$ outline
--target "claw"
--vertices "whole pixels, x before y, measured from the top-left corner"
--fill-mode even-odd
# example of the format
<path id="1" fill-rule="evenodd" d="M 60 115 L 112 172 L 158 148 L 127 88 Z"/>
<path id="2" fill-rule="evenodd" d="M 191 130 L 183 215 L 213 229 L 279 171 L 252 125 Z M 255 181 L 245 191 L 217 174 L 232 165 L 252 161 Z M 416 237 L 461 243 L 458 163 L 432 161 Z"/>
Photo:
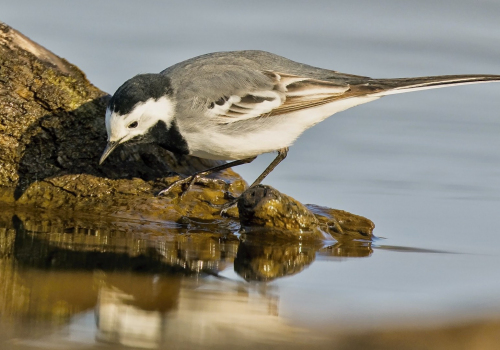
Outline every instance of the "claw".
<path id="1" fill-rule="evenodd" d="M 192 186 L 197 182 L 199 175 L 194 175 L 187 178 L 185 179 L 191 179 L 188 181 L 188 185 L 186 189 L 181 193 L 181 197 L 187 192 L 191 190 Z"/>
<path id="2" fill-rule="evenodd" d="M 172 189 L 180 185 L 180 186 L 188 184 L 186 189 L 182 190 L 180 196 L 181 198 L 187 192 L 191 190 L 194 184 L 200 184 L 207 185 L 211 183 L 215 183 L 219 185 L 227 185 L 226 181 L 219 179 L 203 178 L 201 174 L 196 174 L 187 177 L 183 179 L 178 180 L 173 183 L 166 188 L 158 192 L 157 196 L 165 195 L 169 193 Z"/>
<path id="3" fill-rule="evenodd" d="M 192 176 L 189 176 L 189 177 L 182 179 L 176 181 L 170 185 L 166 188 L 158 192 L 157 196 L 160 196 L 168 194 L 172 189 L 180 185 L 184 185 L 184 184 L 192 181 Z M 184 192 L 184 190 L 181 195 L 181 197 Z M 189 186 L 188 189 L 190 188 Z"/>
<path id="4" fill-rule="evenodd" d="M 238 201 L 238 198 L 236 198 L 234 199 L 229 201 L 223 205 L 221 207 L 220 215 L 222 216 L 226 214 L 228 210 L 236 206 Z"/>

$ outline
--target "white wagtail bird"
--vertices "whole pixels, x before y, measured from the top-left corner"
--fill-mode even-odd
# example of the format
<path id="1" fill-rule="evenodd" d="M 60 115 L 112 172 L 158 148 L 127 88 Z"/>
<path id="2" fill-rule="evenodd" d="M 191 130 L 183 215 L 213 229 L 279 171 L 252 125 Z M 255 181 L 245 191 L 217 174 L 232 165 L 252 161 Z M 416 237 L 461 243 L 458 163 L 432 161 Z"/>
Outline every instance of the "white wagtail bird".
<path id="1" fill-rule="evenodd" d="M 260 154 L 277 151 L 278 155 L 250 187 L 257 186 L 286 156 L 290 145 L 307 129 L 336 113 L 387 95 L 458 85 L 500 81 L 500 75 L 456 75 L 387 79 L 375 79 L 319 68 L 296 62 L 271 53 L 260 51 L 235 51 L 211 53 L 193 58 L 174 65 L 157 74 L 144 74 L 138 75 L 125 82 L 110 99 L 105 118 L 108 142 L 100 160 L 101 164 L 118 145 L 126 143 L 154 143 L 174 153 L 216 160 L 229 160 L 233 161 L 197 173 L 176 182 L 159 193 L 164 194 L 175 186 L 186 184 L 190 186 L 201 176 L 253 161 Z M 224 208 L 234 205 L 234 200 Z"/>

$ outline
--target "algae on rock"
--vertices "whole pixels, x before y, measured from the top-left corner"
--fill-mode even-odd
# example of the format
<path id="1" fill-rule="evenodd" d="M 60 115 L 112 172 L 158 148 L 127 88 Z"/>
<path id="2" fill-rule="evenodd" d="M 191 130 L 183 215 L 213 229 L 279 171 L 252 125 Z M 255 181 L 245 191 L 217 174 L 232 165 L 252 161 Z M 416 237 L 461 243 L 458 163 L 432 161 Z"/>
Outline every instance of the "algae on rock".
<path id="1" fill-rule="evenodd" d="M 102 167 L 97 164 L 106 143 L 104 116 L 109 95 L 92 85 L 78 68 L 52 53 L 5 24 L 0 23 L 0 163 L 0 202 L 9 203 L 16 206 L 34 206 L 52 209 L 77 210 L 112 215 L 120 215 L 132 208 L 136 209 L 130 215 L 175 220 L 191 212 L 203 218 L 210 219 L 218 212 L 205 203 L 223 204 L 226 191 L 242 192 L 246 185 L 236 173 L 227 170 L 222 176 L 228 183 L 199 188 L 181 202 L 172 198 L 157 198 L 153 195 L 177 178 L 167 177 L 175 173 L 186 174 L 220 164 L 220 162 L 192 157 L 176 155 L 154 145 L 143 145 L 131 147 L 121 147 Z M 197 196 L 203 200 L 193 201 Z"/>

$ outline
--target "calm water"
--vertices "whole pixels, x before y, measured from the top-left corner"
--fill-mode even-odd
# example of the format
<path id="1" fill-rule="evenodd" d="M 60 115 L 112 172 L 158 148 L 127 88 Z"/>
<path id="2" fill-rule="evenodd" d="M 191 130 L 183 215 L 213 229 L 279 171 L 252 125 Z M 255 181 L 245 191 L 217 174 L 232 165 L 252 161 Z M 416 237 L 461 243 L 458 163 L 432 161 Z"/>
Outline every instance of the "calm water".
<path id="1" fill-rule="evenodd" d="M 13 298 L 4 300 L 3 337 L 11 347 L 94 346 L 107 343 L 150 348 L 191 344 L 246 346 L 254 342 L 302 345 L 305 338 L 313 342 L 332 336 L 332 329 L 367 328 L 412 324 L 428 324 L 500 315 L 500 237 L 498 225 L 500 214 L 500 84 L 483 84 L 392 96 L 340 113 L 305 133 L 291 149 L 288 157 L 265 182 L 305 203 L 314 203 L 347 210 L 371 218 L 376 224 L 376 235 L 383 238 L 354 257 L 342 257 L 320 248 L 304 248 L 313 259 L 302 272 L 266 283 L 246 283 L 236 272 L 232 262 L 238 251 L 237 237 L 231 235 L 224 244 L 209 240 L 177 250 L 186 261 L 203 262 L 216 269 L 224 279 L 203 275 L 172 275 L 164 253 L 140 273 L 135 264 L 120 271 L 97 265 L 82 271 L 81 266 L 56 266 L 51 269 L 46 256 L 43 269 L 38 261 L 4 260 L 3 271 L 10 271 L 2 294 Z M 104 1 L 68 2 L 12 1 L 0 1 L 0 19 L 83 69 L 95 85 L 111 93 L 125 80 L 140 72 L 157 72 L 181 60 L 206 52 L 239 49 L 263 49 L 300 61 L 345 72 L 376 77 L 394 77 L 468 73 L 500 73 L 500 1 L 274 1 L 161 2 Z M 51 223 L 38 230 L 13 225 L 9 216 L 3 226 L 23 231 L 25 242 L 44 242 L 41 246 L 67 251 L 75 241 L 86 252 L 104 244 L 98 237 L 106 237 L 111 260 L 147 251 L 167 252 L 182 230 L 162 235 L 141 232 L 139 228 L 109 228 L 106 223 L 85 222 L 80 231 Z M 236 169 L 251 182 L 273 157 L 265 154 L 254 163 Z M 387 249 L 383 246 L 407 247 L 412 249 Z M 290 247 L 291 251 L 301 251 L 302 247 Z"/>

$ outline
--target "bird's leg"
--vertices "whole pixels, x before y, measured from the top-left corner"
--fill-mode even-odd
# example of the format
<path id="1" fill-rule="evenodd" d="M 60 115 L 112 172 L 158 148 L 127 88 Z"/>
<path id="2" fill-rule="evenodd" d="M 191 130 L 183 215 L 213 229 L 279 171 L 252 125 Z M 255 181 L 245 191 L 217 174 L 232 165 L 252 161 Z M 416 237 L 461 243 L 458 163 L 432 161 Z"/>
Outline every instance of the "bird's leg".
<path id="1" fill-rule="evenodd" d="M 250 188 L 254 187 L 262 182 L 266 176 L 270 174 L 278 164 L 286 158 L 288 151 L 288 147 L 277 150 L 278 154 L 274 160 L 271 163 L 264 171 L 252 184 L 249 188 Z"/>
<path id="2" fill-rule="evenodd" d="M 288 151 L 288 147 L 277 150 L 278 154 L 276 157 L 256 180 L 252 184 L 249 188 L 255 187 L 263 181 L 265 177 L 271 173 L 278 164 L 286 158 Z M 221 214 L 225 213 L 228 210 L 236 205 L 238 198 L 236 198 L 224 204 L 221 208 Z"/>
<path id="3" fill-rule="evenodd" d="M 181 185 L 188 184 L 187 192 L 192 186 L 200 177 L 208 175 L 212 173 L 230 168 L 235 166 L 249 163 L 253 161 L 256 157 L 250 157 L 252 158 L 247 158 L 231 162 L 218 166 L 210 168 L 209 169 L 197 172 L 192 175 L 180 180 L 176 181 L 165 189 L 159 192 L 157 196 L 166 194 L 170 191 L 175 187 Z"/>

